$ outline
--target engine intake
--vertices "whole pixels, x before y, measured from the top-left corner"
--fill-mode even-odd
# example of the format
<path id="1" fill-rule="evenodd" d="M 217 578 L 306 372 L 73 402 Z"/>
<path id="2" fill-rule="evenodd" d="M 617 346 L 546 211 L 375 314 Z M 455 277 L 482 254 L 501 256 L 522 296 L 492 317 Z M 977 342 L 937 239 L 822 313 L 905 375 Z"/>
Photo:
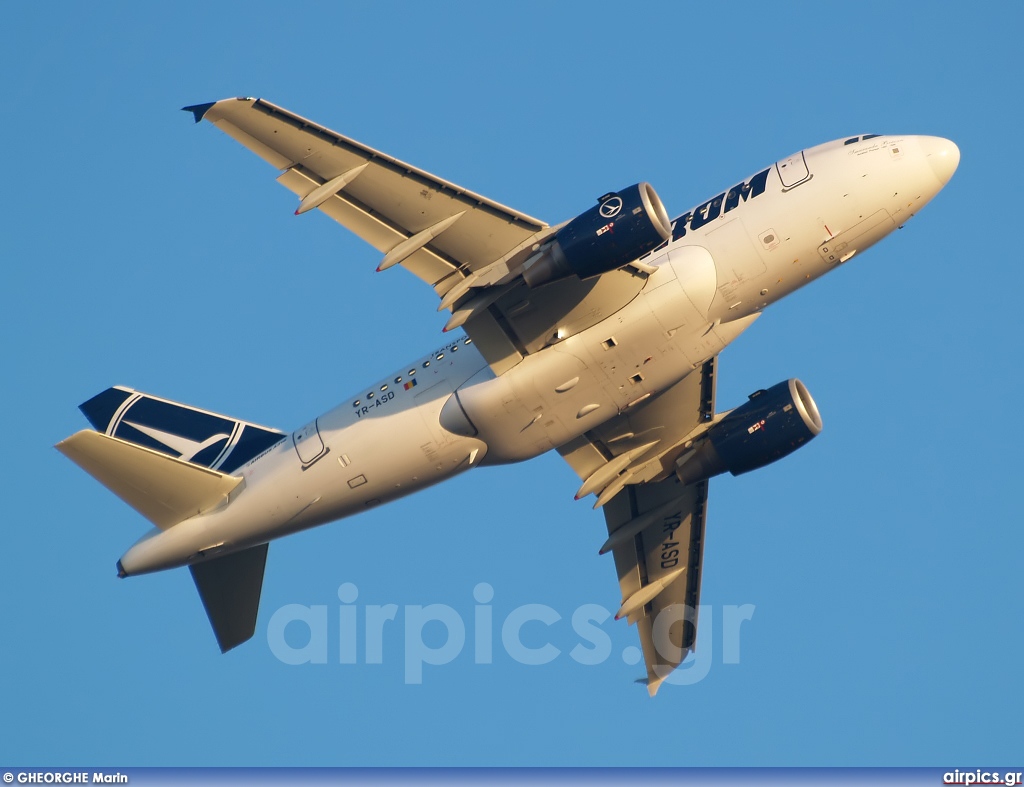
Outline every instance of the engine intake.
<path id="1" fill-rule="evenodd" d="M 598 198 L 598 205 L 579 215 L 559 230 L 553 240 L 543 246 L 524 267 L 523 278 L 531 288 L 576 275 L 583 280 L 620 268 L 652 250 L 671 237 L 671 224 L 663 204 L 651 184 L 643 182 Z"/>
<path id="2" fill-rule="evenodd" d="M 684 484 L 692 484 L 726 472 L 737 475 L 765 466 L 795 451 L 819 434 L 822 428 L 822 421 L 815 402 L 802 382 L 792 378 L 765 390 L 760 390 L 750 396 L 747 402 L 729 413 L 723 420 L 711 428 L 702 443 L 693 451 L 677 459 L 677 475 Z"/>

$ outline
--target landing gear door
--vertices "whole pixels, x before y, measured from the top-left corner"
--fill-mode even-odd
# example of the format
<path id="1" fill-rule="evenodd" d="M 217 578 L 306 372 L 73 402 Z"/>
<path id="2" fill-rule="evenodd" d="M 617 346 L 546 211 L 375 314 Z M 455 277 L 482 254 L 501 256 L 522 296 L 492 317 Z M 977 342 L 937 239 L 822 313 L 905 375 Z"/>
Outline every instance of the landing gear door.
<path id="1" fill-rule="evenodd" d="M 295 431 L 292 436 L 295 449 L 304 469 L 311 465 L 328 452 L 319 433 L 318 419 Z"/>

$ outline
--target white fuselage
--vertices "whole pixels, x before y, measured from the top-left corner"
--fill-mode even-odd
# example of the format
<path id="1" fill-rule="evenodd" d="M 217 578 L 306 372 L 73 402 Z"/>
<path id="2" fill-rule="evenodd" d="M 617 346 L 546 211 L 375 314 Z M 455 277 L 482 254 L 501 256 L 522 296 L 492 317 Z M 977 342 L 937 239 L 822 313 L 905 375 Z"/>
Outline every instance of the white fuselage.
<path id="1" fill-rule="evenodd" d="M 245 490 L 228 505 L 145 536 L 121 560 L 125 573 L 138 574 L 211 558 L 359 512 L 440 481 L 475 465 L 522 461 L 558 447 L 650 396 L 667 389 L 716 355 L 754 321 L 762 309 L 845 262 L 907 221 L 945 185 L 957 165 L 946 140 L 934 137 L 882 136 L 830 142 L 798 153 L 760 173 L 717 195 L 676 220 L 672 241 L 641 260 L 655 269 L 634 298 L 609 317 L 529 355 L 497 377 L 468 338 L 458 338 L 371 384 L 237 471 L 245 478 Z"/>

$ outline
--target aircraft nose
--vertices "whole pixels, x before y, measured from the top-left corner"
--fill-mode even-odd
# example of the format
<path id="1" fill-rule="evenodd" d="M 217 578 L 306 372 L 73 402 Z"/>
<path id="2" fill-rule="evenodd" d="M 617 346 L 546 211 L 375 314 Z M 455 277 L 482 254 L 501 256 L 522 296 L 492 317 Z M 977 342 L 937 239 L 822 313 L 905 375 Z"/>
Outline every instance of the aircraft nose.
<path id="1" fill-rule="evenodd" d="M 956 144 L 949 140 L 941 137 L 927 136 L 920 136 L 917 141 L 935 175 L 943 186 L 947 184 L 956 170 L 960 160 L 960 151 Z"/>

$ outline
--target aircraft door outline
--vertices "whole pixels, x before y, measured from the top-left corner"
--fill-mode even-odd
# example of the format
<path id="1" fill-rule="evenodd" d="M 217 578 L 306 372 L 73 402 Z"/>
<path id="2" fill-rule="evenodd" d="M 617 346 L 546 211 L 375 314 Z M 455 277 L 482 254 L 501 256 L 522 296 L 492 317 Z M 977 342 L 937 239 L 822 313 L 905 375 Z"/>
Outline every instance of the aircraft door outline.
<path id="1" fill-rule="evenodd" d="M 295 430 L 292 435 L 293 445 L 304 470 L 309 467 L 329 452 L 323 441 L 319 431 L 318 425 L 319 417 L 312 422 L 299 429 Z"/>
<path id="2" fill-rule="evenodd" d="M 803 150 L 783 160 L 776 162 L 776 168 L 781 180 L 784 193 L 810 180 L 812 176 L 809 172 Z"/>

